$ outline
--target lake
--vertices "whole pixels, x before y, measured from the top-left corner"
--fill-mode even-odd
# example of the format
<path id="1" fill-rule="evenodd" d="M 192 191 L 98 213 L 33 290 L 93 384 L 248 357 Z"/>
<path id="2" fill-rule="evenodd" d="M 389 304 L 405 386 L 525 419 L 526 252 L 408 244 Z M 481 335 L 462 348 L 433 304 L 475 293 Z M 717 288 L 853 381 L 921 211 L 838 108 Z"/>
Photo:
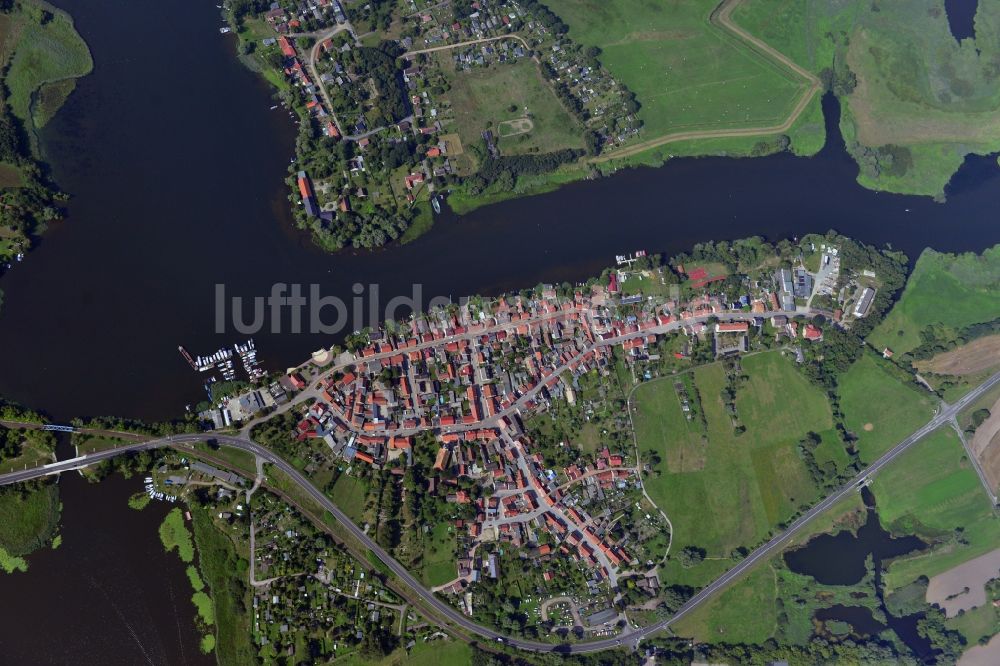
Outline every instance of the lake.
<path id="1" fill-rule="evenodd" d="M 377 285 L 383 301 L 421 284 L 425 297 L 494 294 L 543 282 L 585 279 L 612 263 L 615 255 L 640 248 L 674 255 L 699 241 L 761 235 L 774 239 L 834 229 L 871 243 L 890 243 L 914 256 L 928 244 L 945 251 L 979 250 L 1000 240 L 994 212 L 1000 207 L 1000 169 L 993 158 L 972 159 L 953 181 L 947 202 L 870 192 L 855 184 L 857 168 L 844 150 L 837 130 L 837 103 L 826 101 L 831 138 L 820 155 L 806 160 L 787 154 L 752 160 L 714 158 L 673 160 L 661 168 L 629 169 L 606 179 L 572 184 L 552 193 L 489 206 L 461 218 L 445 213 L 431 232 L 410 245 L 371 252 L 322 253 L 290 222 L 283 179 L 293 150 L 295 128 L 283 110 L 273 111 L 270 89 L 235 59 L 235 38 L 217 33 L 222 21 L 212 3 L 166 3 L 153 0 L 60 0 L 93 50 L 95 68 L 43 132 L 42 143 L 59 185 L 73 195 L 67 221 L 53 226 L 38 247 L 0 283 L 7 296 L 0 312 L 0 348 L 9 351 L 0 357 L 0 394 L 48 412 L 56 419 L 111 414 L 148 419 L 172 418 L 203 397 L 200 379 L 176 352 L 181 344 L 197 356 L 240 340 L 242 335 L 215 333 L 215 285 L 224 284 L 231 296 L 266 296 L 276 282 L 322 285 L 323 293 L 350 297 L 352 284 Z M 270 369 L 284 369 L 337 340 L 325 335 L 256 334 L 260 357 Z M 351 319 L 349 330 L 371 321 Z"/>

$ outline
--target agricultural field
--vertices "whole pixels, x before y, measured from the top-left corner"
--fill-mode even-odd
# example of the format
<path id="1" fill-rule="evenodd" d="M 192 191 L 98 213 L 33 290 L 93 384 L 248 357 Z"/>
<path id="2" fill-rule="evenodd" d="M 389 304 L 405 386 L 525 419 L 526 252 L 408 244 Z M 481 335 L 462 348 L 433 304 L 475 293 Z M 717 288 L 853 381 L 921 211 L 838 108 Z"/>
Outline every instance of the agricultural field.
<path id="1" fill-rule="evenodd" d="M 514 62 L 473 69 L 469 71 L 455 71 L 449 62 L 441 63 L 451 87 L 446 96 L 450 100 L 456 128 L 463 146 L 467 147 L 481 143 L 481 133 L 490 128 L 498 138 L 497 145 L 503 155 L 551 152 L 567 148 L 583 148 L 583 128 L 562 106 L 531 60 L 525 58 Z"/>
<path id="2" fill-rule="evenodd" d="M 991 335 L 972 341 L 953 350 L 939 354 L 925 361 L 918 361 L 914 365 L 918 371 L 953 376 L 966 376 L 995 370 L 1000 364 L 1000 335 Z"/>
<path id="3" fill-rule="evenodd" d="M 674 583 L 702 585 L 732 564 L 730 558 L 735 548 L 755 546 L 774 527 L 802 505 L 815 501 L 817 490 L 794 445 L 810 431 L 821 432 L 833 428 L 830 406 L 822 392 L 796 371 L 791 361 L 775 351 L 742 358 L 744 371 L 750 378 L 737 392 L 736 407 L 747 432 L 737 436 L 721 396 L 727 380 L 722 364 L 699 367 L 692 373 L 706 421 L 707 443 L 700 466 L 694 465 L 690 454 L 682 472 L 671 471 L 682 457 L 681 448 L 698 450 L 697 435 L 692 439 L 673 390 L 674 377 L 640 387 L 634 397 L 639 418 L 636 427 L 639 450 L 658 449 L 663 462 L 644 485 L 654 501 L 670 517 L 674 528 L 674 550 L 693 545 L 706 551 L 706 560 L 687 569 L 672 559 L 664 568 L 664 579 Z M 713 521 L 704 521 L 704 515 L 713 515 Z M 670 428 L 676 428 L 677 436 L 671 436 Z"/>
<path id="4" fill-rule="evenodd" d="M 586 46 L 597 46 L 602 50 L 600 60 L 613 76 L 634 92 L 640 104 L 639 117 L 644 122 L 643 138 L 647 140 L 674 132 L 772 126 L 785 121 L 808 86 L 802 78 L 726 30 L 710 22 L 709 17 L 719 4 L 716 0 L 693 0 L 689 2 L 659 3 L 630 0 L 552 0 L 546 4 L 570 26 L 569 37 Z"/>
<path id="5" fill-rule="evenodd" d="M 846 427 L 858 437 L 857 445 L 861 460 L 869 464 L 932 418 L 935 403 L 931 395 L 903 382 L 883 367 L 881 362 L 869 354 L 865 354 L 840 378 L 838 390 Z"/>
<path id="6" fill-rule="evenodd" d="M 919 442 L 878 475 L 871 487 L 876 497 L 882 523 L 895 534 L 914 534 L 934 544 L 930 549 L 893 561 L 888 567 L 885 578 L 887 589 L 898 588 L 922 576 L 930 577 L 996 548 L 1000 541 L 1000 519 L 991 508 L 991 503 L 956 434 L 949 429 L 941 429 Z"/>
<path id="7" fill-rule="evenodd" d="M 862 166 L 859 181 L 869 188 L 939 196 L 967 153 L 988 154 L 1000 148 L 1000 84 L 991 69 L 1000 52 L 1000 7 L 995 3 L 978 2 L 975 39 L 955 40 L 950 31 L 943 3 L 926 0 L 905 0 L 873 3 L 866 0 L 822 1 L 746 0 L 733 12 L 737 23 L 815 73 L 836 66 L 841 81 L 833 87 L 846 109 L 841 122 L 848 147 Z"/>
<path id="8" fill-rule="evenodd" d="M 1000 317 L 1000 246 L 995 246 L 978 255 L 970 253 L 959 255 L 945 254 L 928 249 L 923 252 L 917 262 L 900 299 L 885 319 L 869 336 L 869 341 L 879 348 L 887 346 L 899 354 L 913 350 L 922 343 L 920 332 L 933 324 L 954 330 L 974 324 L 991 321 Z"/>

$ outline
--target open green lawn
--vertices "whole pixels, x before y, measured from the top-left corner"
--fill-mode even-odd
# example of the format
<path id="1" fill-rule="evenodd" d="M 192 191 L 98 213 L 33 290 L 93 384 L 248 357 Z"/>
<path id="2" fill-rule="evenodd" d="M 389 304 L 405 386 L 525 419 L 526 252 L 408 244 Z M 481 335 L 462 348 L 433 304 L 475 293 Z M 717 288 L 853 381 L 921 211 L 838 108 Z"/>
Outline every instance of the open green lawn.
<path id="1" fill-rule="evenodd" d="M 992 509 L 990 502 L 955 433 L 949 429 L 941 429 L 916 444 L 876 477 L 872 486 L 882 523 L 894 533 L 915 534 L 925 539 L 940 541 L 935 547 L 908 558 L 897 560 L 890 564 L 885 578 L 887 587 L 891 589 L 907 584 L 921 575 L 931 577 L 965 561 L 996 548 L 1000 545 L 1000 520 Z M 962 529 L 961 539 L 953 538 L 954 530 Z"/>
<path id="2" fill-rule="evenodd" d="M 881 362 L 866 353 L 839 379 L 840 402 L 847 428 L 859 438 L 857 444 L 862 462 L 870 463 L 932 418 L 934 407 L 934 401 L 931 396 L 901 381 L 881 367 Z"/>
<path id="3" fill-rule="evenodd" d="M 452 87 L 446 95 L 452 104 L 457 130 L 466 149 L 481 142 L 481 133 L 487 129 L 492 129 L 495 136 L 500 135 L 498 146 L 503 154 L 545 153 L 562 149 L 583 147 L 583 128 L 564 108 L 537 70 L 537 65 L 529 59 L 522 59 L 515 62 L 466 71 L 455 71 L 449 62 L 443 65 Z M 527 117 L 533 129 L 513 136 L 503 136 L 511 131 L 508 124 L 498 127 L 500 123 Z"/>
<path id="4" fill-rule="evenodd" d="M 51 483 L 22 495 L 20 486 L 5 487 L 0 494 L 0 549 L 12 556 L 27 555 L 49 541 L 57 526 L 60 513 L 60 506 L 57 486 Z"/>
<path id="5" fill-rule="evenodd" d="M 802 79 L 767 57 L 750 48 L 740 39 L 709 22 L 710 13 L 719 5 L 718 0 L 689 0 L 682 2 L 652 2 L 645 0 L 549 0 L 546 4 L 570 26 L 570 37 L 587 46 L 596 46 L 602 49 L 600 60 L 613 76 L 634 92 L 641 106 L 639 116 L 644 123 L 644 137 L 648 139 L 673 132 L 777 125 L 786 119 L 805 88 Z"/>
<path id="6" fill-rule="evenodd" d="M 364 513 L 368 491 L 365 483 L 356 477 L 343 474 L 338 477 L 334 485 L 332 499 L 352 520 L 361 520 Z"/>
<path id="7" fill-rule="evenodd" d="M 794 446 L 809 431 L 823 432 L 833 428 L 831 411 L 823 393 L 795 370 L 791 361 L 775 351 L 743 358 L 743 368 L 750 378 L 738 393 L 737 408 L 748 432 L 736 437 L 720 395 L 725 385 L 725 370 L 719 363 L 695 369 L 694 378 L 707 419 L 708 442 L 702 469 L 672 473 L 668 462 L 677 456 L 677 447 L 686 446 L 686 423 L 678 417 L 676 398 L 671 396 L 673 377 L 638 388 L 635 398 L 640 418 L 637 428 L 640 450 L 660 447 L 659 476 L 650 476 L 646 481 L 647 492 L 673 522 L 675 551 L 691 544 L 705 549 L 709 558 L 693 568 L 684 568 L 674 559 L 665 568 L 666 580 L 694 585 L 704 584 L 731 564 L 727 560 L 735 547 L 756 545 L 777 524 L 787 519 L 798 507 L 816 500 L 816 489 Z M 663 425 L 656 425 L 656 414 L 662 414 Z"/>
<path id="8" fill-rule="evenodd" d="M 420 576 L 425 585 L 432 586 L 440 585 L 455 579 L 457 572 L 455 562 L 455 539 L 450 522 L 442 522 L 434 526 L 429 533 L 425 534 L 423 540 L 424 547 L 420 571 Z"/>
<path id="9" fill-rule="evenodd" d="M 734 583 L 713 600 L 682 619 L 673 627 L 678 636 L 693 637 L 705 642 L 760 643 L 774 635 L 777 623 L 776 590 L 775 574 L 769 563 L 764 563 Z"/>
<path id="10" fill-rule="evenodd" d="M 21 24 L 19 35 L 5 80 L 9 93 L 8 99 L 13 113 L 30 127 L 43 125 L 55 112 L 73 88 L 68 84 L 49 86 L 45 91 L 34 115 L 31 111 L 32 96 L 46 85 L 83 76 L 91 71 L 93 64 L 88 47 L 76 31 L 69 16 L 46 5 L 52 17 L 43 24 L 40 5 L 29 0 L 23 3 L 23 9 L 18 13 Z"/>
<path id="11" fill-rule="evenodd" d="M 1000 318 L 1000 244 L 984 251 L 981 256 L 970 253 L 960 255 L 944 254 L 928 249 L 921 254 L 899 300 L 882 323 L 871 334 L 868 339 L 879 348 L 888 346 L 898 353 L 906 353 L 921 344 L 920 332 L 929 325 L 937 324 L 954 329 Z"/>

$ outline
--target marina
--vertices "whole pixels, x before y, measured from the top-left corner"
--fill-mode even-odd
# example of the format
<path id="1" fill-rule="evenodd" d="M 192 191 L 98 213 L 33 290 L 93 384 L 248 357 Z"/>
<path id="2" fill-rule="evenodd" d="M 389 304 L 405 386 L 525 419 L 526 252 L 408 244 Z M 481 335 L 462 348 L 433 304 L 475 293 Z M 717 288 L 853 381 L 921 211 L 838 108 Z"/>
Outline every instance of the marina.
<path id="1" fill-rule="evenodd" d="M 193 370 L 204 373 L 217 370 L 223 380 L 228 382 L 235 381 L 237 377 L 234 356 L 238 358 L 249 381 L 255 382 L 266 376 L 266 372 L 259 365 L 254 339 L 250 339 L 242 345 L 238 343 L 231 348 L 224 347 L 205 357 L 200 356 L 194 357 L 182 346 L 178 346 L 178 351 Z M 209 383 L 217 380 L 216 376 L 208 379 Z"/>

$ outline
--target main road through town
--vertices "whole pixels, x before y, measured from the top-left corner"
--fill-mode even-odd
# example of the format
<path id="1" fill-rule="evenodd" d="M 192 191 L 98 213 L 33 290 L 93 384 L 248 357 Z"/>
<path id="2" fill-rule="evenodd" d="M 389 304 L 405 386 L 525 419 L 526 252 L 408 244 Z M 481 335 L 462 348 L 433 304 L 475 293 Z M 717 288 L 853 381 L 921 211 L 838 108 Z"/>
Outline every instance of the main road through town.
<path id="1" fill-rule="evenodd" d="M 178 435 L 141 442 L 124 444 L 118 447 L 28 469 L 0 475 L 0 486 L 78 469 L 128 452 L 168 447 L 185 450 L 189 444 L 213 440 L 221 444 L 246 451 L 274 465 L 286 474 L 306 493 L 333 516 L 356 538 L 369 549 L 404 583 L 415 591 L 429 607 L 455 625 L 475 635 L 528 651 L 578 653 L 595 652 L 624 645 L 634 646 L 645 637 L 665 629 L 701 605 L 760 561 L 775 553 L 819 515 L 868 482 L 871 478 L 915 443 L 938 428 L 947 424 L 964 408 L 1000 382 L 1000 373 L 996 373 L 984 383 L 953 404 L 943 404 L 936 415 L 925 425 L 900 442 L 846 484 L 811 508 L 781 532 L 693 596 L 671 617 L 617 637 L 579 643 L 555 645 L 505 636 L 491 629 L 479 625 L 437 597 L 417 580 L 398 562 L 375 542 L 325 495 L 293 466 L 272 451 L 246 438 L 207 433 Z"/>

